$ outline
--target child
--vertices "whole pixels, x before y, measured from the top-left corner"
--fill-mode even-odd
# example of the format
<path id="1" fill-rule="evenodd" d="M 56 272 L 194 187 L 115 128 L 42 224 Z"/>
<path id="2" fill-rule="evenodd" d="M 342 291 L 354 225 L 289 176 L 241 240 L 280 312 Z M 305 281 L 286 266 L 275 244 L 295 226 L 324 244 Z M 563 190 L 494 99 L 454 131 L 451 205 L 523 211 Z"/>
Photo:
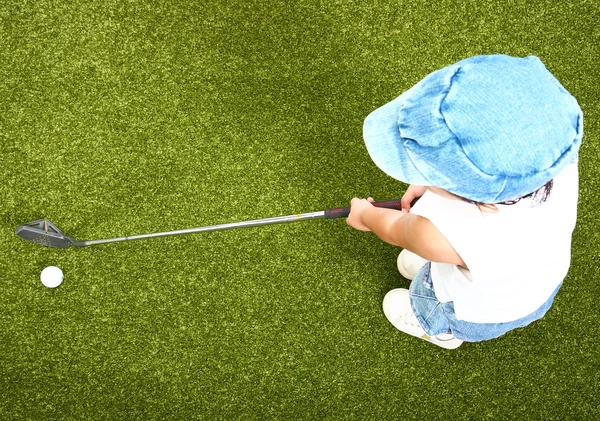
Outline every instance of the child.
<path id="1" fill-rule="evenodd" d="M 412 281 L 409 289 L 394 289 L 384 297 L 384 314 L 397 329 L 451 350 L 466 341 L 471 342 L 491 339 L 543 317 L 550 306 L 569 269 L 571 237 L 576 221 L 578 190 L 577 156 L 583 133 L 583 116 L 577 101 L 560 84 L 536 57 L 518 58 L 501 55 L 471 57 L 432 73 L 394 100 L 371 113 L 364 122 L 364 139 L 371 158 L 387 174 L 410 185 L 402 199 L 402 212 L 372 206 L 369 200 L 353 199 L 348 224 L 359 230 L 373 232 L 383 240 L 403 248 L 398 260 L 400 272 Z M 421 198 L 412 208 L 410 204 L 415 198 Z"/>

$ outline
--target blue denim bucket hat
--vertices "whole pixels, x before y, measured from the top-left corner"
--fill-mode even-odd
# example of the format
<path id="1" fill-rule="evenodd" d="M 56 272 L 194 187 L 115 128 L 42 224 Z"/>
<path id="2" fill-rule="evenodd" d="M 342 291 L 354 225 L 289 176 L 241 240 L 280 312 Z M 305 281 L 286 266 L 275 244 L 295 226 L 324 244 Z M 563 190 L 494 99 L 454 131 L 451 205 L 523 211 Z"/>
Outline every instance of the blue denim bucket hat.
<path id="1" fill-rule="evenodd" d="M 536 190 L 560 173 L 562 169 L 576 158 L 583 137 L 583 115 L 578 103 L 536 57 L 517 58 L 504 55 L 488 55 L 471 57 L 431 73 L 397 98 L 371 113 L 364 122 L 363 135 L 369 153 L 376 165 L 389 175 L 405 183 L 439 187 L 464 198 L 483 203 L 496 203 L 518 198 Z"/>

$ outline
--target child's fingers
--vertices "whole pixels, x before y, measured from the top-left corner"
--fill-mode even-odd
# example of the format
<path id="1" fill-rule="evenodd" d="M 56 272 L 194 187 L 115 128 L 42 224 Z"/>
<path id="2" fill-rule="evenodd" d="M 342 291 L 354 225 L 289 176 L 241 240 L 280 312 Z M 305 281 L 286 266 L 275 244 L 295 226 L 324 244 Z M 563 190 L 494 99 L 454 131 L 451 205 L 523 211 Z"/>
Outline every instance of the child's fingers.
<path id="1" fill-rule="evenodd" d="M 364 199 L 353 198 L 351 202 L 351 208 L 349 216 L 346 220 L 347 224 L 358 230 L 363 231 L 369 231 L 371 230 L 362 223 L 362 214 L 365 210 L 365 206 L 372 207 L 372 205 L 367 203 Z"/>
<path id="2" fill-rule="evenodd" d="M 403 196 L 401 200 L 402 210 L 408 212 L 411 207 L 411 203 L 416 199 L 421 197 L 425 193 L 426 189 L 424 186 L 414 185 L 410 185 Z"/>
<path id="3" fill-rule="evenodd" d="M 416 197 L 414 193 L 410 191 L 410 187 L 403 196 L 402 195 L 401 202 L 402 210 L 406 211 L 410 211 L 412 201 L 416 198 L 414 197 Z"/>

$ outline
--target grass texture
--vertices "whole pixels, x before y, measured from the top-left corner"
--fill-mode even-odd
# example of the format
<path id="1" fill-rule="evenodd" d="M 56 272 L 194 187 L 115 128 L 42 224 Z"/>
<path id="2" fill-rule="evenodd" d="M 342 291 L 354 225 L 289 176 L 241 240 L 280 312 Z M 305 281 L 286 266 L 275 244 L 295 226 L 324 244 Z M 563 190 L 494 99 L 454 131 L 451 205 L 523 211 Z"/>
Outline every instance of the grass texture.
<path id="1" fill-rule="evenodd" d="M 481 1 L 254 1 L 3 0 L 0 11 L 0 420 L 196 419 L 200 420 L 263 419 L 465 419 L 596 420 L 600 403 L 598 302 L 600 298 L 599 113 L 600 6 L 594 0 Z M 63 250 L 40 247 L 14 237 L 15 226 L 45 216 L 77 239 L 95 239 L 313 211 L 344 205 L 355 195 L 384 199 L 400 197 L 406 187 L 386 176 L 372 164 L 362 142 L 362 121 L 369 112 L 392 99 L 432 71 L 469 56 L 490 53 L 539 56 L 583 107 L 586 131 L 580 156 L 581 186 L 579 219 L 573 242 L 572 268 L 551 310 L 543 320 L 492 341 L 466 345 L 451 353 L 393 330 L 381 312 L 381 299 L 390 288 L 409 285 L 395 270 L 396 249 L 367 234 L 351 230 L 342 220 L 316 221 Z M 39 281 L 40 270 L 52 264 L 64 269 L 64 284 L 47 290 Z"/>

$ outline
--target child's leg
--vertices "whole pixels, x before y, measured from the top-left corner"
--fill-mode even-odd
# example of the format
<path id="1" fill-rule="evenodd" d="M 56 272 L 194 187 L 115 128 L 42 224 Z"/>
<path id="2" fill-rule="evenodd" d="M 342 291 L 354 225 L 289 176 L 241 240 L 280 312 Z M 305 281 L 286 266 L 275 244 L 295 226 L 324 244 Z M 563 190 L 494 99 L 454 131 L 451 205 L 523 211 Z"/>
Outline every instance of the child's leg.
<path id="1" fill-rule="evenodd" d="M 419 323 L 427 334 L 433 336 L 450 333 L 456 338 L 464 341 L 473 342 L 487 340 L 498 337 L 515 328 L 523 327 L 544 316 L 552 304 L 555 295 L 560 287 L 558 287 L 544 305 L 530 315 L 512 322 L 502 323 L 475 323 L 458 320 L 455 314 L 453 302 L 442 303 L 437 300 L 430 275 L 430 263 L 427 263 L 414 278 L 410 286 L 410 300 L 412 309 Z"/>
<path id="2" fill-rule="evenodd" d="M 460 346 L 463 341 L 452 336 L 448 325 L 444 328 L 437 329 L 440 333 L 431 334 L 422 327 L 423 323 L 418 319 L 411 305 L 411 296 L 416 295 L 422 300 L 427 300 L 432 301 L 426 306 L 421 306 L 425 309 L 438 302 L 433 292 L 430 293 L 424 290 L 423 293 L 415 289 L 414 285 L 421 285 L 425 288 L 422 280 L 429 278 L 429 272 L 430 264 L 428 263 L 417 272 L 411 285 L 411 291 L 404 289 L 395 289 L 389 292 L 385 297 L 383 303 L 383 309 L 384 313 L 390 322 L 398 329 L 403 332 L 428 341 L 434 344 L 447 349 L 454 349 Z M 442 318 L 439 322 L 443 322 Z"/>

